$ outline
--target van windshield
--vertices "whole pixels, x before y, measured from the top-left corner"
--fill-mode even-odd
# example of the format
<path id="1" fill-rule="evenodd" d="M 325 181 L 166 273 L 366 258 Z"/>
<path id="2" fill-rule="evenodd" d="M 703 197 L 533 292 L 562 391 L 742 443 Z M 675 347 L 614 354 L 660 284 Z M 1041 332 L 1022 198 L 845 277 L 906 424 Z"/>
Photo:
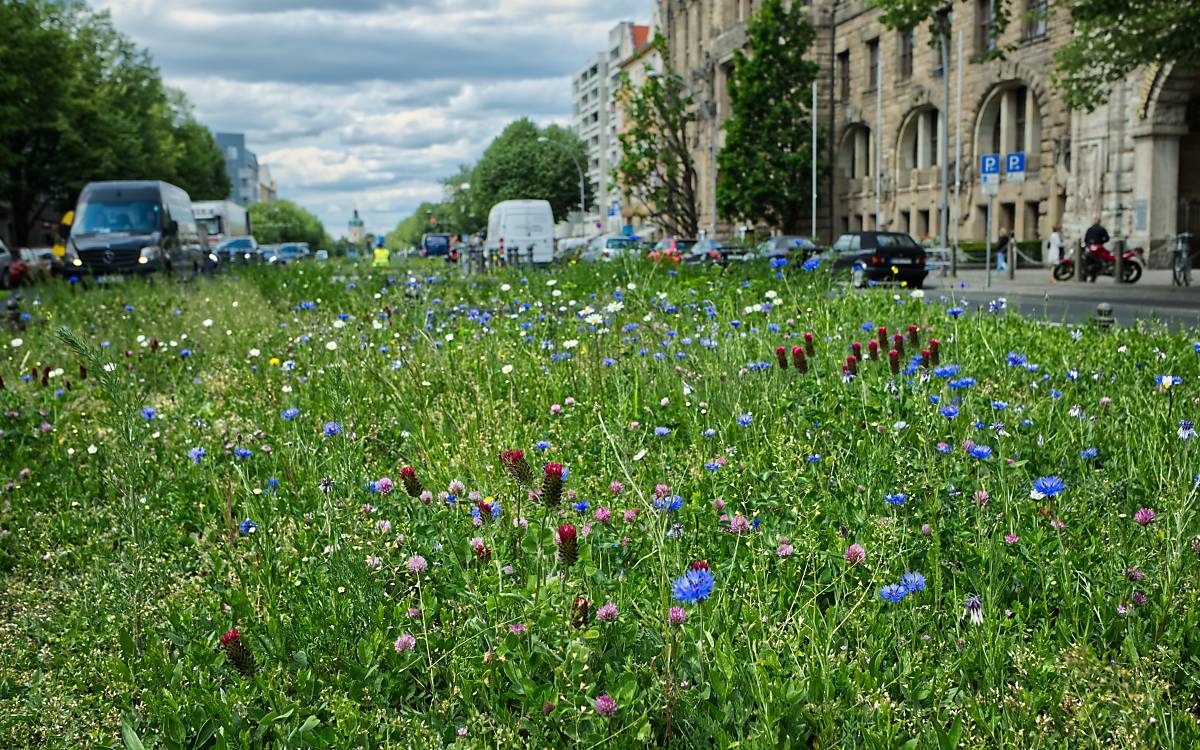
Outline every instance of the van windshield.
<path id="1" fill-rule="evenodd" d="M 146 234 L 161 231 L 163 224 L 162 209 L 157 194 L 152 191 L 114 191 L 110 193 L 100 192 L 86 195 L 81 201 L 77 211 L 73 233 L 87 235 L 117 233 Z"/>

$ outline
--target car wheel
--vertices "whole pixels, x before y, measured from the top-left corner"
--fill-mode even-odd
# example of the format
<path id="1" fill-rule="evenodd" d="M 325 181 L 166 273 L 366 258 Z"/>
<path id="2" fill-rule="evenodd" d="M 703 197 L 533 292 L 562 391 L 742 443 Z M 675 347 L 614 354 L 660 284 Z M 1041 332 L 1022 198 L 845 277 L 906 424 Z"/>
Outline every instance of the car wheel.
<path id="1" fill-rule="evenodd" d="M 863 288 L 865 281 L 865 275 L 863 269 L 859 268 L 854 268 L 851 272 L 851 279 L 853 287 L 857 289 Z"/>

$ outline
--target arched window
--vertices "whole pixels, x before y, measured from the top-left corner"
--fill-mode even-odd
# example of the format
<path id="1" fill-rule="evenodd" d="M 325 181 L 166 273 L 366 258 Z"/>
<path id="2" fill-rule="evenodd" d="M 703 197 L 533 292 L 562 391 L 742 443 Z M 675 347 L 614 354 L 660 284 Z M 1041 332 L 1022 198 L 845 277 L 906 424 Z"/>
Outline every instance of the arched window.
<path id="1" fill-rule="evenodd" d="M 838 155 L 838 166 L 845 178 L 854 179 L 870 177 L 872 173 L 872 145 L 870 128 L 860 123 L 849 126 L 843 135 Z"/>
<path id="2" fill-rule="evenodd" d="M 939 110 L 931 106 L 925 106 L 916 109 L 909 113 L 902 126 L 898 147 L 898 164 L 902 173 L 915 169 L 927 169 L 940 164 L 941 139 Z"/>
<path id="3" fill-rule="evenodd" d="M 1028 154 L 1040 153 L 1040 119 L 1035 100 L 1030 89 L 1019 81 L 1011 81 L 995 86 L 985 100 L 978 117 L 976 135 L 976 149 L 979 154 L 993 153 L 1001 155 L 1020 152 Z"/>

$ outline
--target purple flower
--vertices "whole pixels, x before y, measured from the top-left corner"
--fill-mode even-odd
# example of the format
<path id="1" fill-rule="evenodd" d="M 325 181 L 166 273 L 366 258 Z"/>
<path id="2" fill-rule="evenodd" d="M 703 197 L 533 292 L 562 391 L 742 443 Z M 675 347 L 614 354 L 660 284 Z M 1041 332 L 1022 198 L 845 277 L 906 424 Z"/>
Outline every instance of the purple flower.
<path id="1" fill-rule="evenodd" d="M 616 701 L 606 693 L 595 699 L 595 708 L 598 714 L 605 717 L 611 717 L 618 709 L 618 705 Z"/>
<path id="2" fill-rule="evenodd" d="M 413 650 L 415 646 L 415 638 L 410 634 L 401 634 L 395 642 L 394 646 L 396 653 L 402 653 Z"/>
<path id="3" fill-rule="evenodd" d="M 854 543 L 847 548 L 844 555 L 846 561 L 852 564 L 859 564 L 865 561 L 865 550 L 860 544 Z"/>
<path id="4" fill-rule="evenodd" d="M 1134 519 L 1140 526 L 1146 526 L 1154 522 L 1155 518 L 1155 514 L 1153 510 L 1144 507 L 1135 512 Z"/>
<path id="5" fill-rule="evenodd" d="M 676 606 L 670 608 L 668 618 L 669 625 L 678 626 L 686 622 L 688 618 L 686 611 L 683 608 Z"/>
<path id="6" fill-rule="evenodd" d="M 419 555 L 413 555 L 407 561 L 407 568 L 410 573 L 418 574 L 427 570 L 428 568 L 428 564 L 425 558 Z"/>
<path id="7" fill-rule="evenodd" d="M 618 607 L 611 601 L 607 602 L 596 610 L 597 619 L 602 622 L 611 622 L 616 620 L 618 616 Z"/>

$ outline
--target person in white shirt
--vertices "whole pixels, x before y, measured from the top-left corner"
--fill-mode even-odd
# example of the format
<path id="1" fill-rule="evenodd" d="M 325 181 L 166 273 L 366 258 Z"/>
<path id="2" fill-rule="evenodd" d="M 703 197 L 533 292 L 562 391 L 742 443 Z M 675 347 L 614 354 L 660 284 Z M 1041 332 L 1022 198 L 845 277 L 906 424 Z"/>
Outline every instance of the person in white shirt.
<path id="1" fill-rule="evenodd" d="M 1048 242 L 1049 246 L 1049 257 L 1054 258 L 1059 262 L 1064 260 L 1065 245 L 1061 233 L 1061 225 L 1056 224 L 1053 228 Z"/>

